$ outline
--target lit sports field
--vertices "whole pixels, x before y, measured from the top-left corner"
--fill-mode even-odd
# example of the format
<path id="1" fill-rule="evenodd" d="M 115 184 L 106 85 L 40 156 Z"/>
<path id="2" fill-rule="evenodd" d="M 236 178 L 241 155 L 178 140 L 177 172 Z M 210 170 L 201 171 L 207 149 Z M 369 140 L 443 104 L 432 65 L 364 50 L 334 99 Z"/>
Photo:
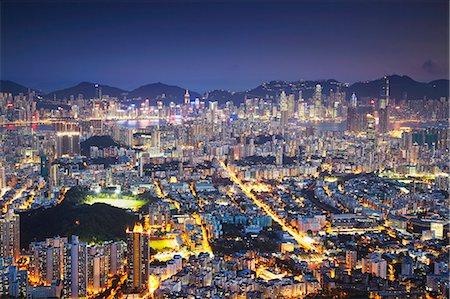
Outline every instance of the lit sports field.
<path id="1" fill-rule="evenodd" d="M 158 251 L 160 251 L 164 249 L 176 249 L 180 246 L 179 245 L 176 239 L 163 239 L 159 240 L 150 240 L 150 247 Z"/>
<path id="2" fill-rule="evenodd" d="M 143 200 L 136 199 L 130 196 L 123 196 L 112 194 L 100 194 L 98 195 L 90 195 L 86 196 L 84 203 L 91 205 L 97 203 L 102 203 L 110 205 L 116 207 L 124 209 L 130 209 L 136 211 L 147 202 Z"/>

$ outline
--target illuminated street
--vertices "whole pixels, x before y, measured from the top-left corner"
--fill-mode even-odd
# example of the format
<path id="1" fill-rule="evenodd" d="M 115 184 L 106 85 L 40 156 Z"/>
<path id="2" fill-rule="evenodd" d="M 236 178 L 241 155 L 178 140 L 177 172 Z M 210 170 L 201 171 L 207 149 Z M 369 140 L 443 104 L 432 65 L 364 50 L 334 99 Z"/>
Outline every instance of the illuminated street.
<path id="1" fill-rule="evenodd" d="M 349 299 L 450 299 L 450 207 L 449 0 L 417 1 L 196 1 L 95 1 L 1 0 L 0 38 L 0 298 L 111 299 Z"/>

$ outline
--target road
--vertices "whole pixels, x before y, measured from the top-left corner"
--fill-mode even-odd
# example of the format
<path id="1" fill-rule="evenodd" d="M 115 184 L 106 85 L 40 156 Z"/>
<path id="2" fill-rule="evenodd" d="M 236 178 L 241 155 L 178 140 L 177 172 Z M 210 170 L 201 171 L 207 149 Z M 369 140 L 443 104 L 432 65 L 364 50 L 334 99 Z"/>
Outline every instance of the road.
<path id="1" fill-rule="evenodd" d="M 223 169 L 228 175 L 230 179 L 234 183 L 239 186 L 246 196 L 250 198 L 254 203 L 256 205 L 264 211 L 268 215 L 286 231 L 294 238 L 297 243 L 305 249 L 311 251 L 322 253 L 324 252 L 324 249 L 314 244 L 314 240 L 304 234 L 297 231 L 288 224 L 287 224 L 285 219 L 276 214 L 268 205 L 259 199 L 252 193 L 251 189 L 247 186 L 221 161 L 218 162 Z"/>

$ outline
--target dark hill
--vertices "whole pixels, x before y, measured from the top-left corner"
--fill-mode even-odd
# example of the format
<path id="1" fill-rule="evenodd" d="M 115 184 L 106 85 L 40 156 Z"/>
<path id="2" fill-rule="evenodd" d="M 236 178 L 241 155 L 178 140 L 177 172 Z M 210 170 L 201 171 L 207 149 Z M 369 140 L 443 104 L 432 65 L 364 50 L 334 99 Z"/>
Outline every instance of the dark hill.
<path id="1" fill-rule="evenodd" d="M 126 227 L 132 227 L 137 220 L 136 216 L 125 210 L 104 204 L 96 204 L 92 205 L 78 204 L 85 195 L 84 191 L 79 188 L 73 188 L 66 193 L 66 198 L 60 205 L 47 209 L 43 208 L 28 212 L 21 213 L 20 218 L 21 248 L 27 248 L 32 241 L 42 241 L 49 237 L 78 235 L 80 239 L 87 242 L 96 241 L 102 241 L 126 239 Z"/>
<path id="2" fill-rule="evenodd" d="M 301 90 L 303 98 L 307 100 L 313 96 L 317 84 L 321 85 L 323 95 L 329 95 L 331 90 L 336 91 L 338 90 L 346 92 L 347 100 L 354 91 L 358 97 L 364 97 L 379 98 L 385 94 L 385 78 L 380 78 L 375 80 L 355 83 L 351 85 L 339 82 L 333 79 L 326 80 L 306 81 L 303 80 L 290 82 L 284 81 L 272 81 L 264 83 L 248 91 L 232 93 L 232 92 L 220 90 L 213 90 L 206 95 L 209 101 L 218 101 L 222 104 L 227 101 L 231 100 L 238 104 L 243 102 L 246 97 L 251 98 L 256 97 L 268 99 L 276 99 L 283 90 L 288 94 L 295 94 L 297 98 Z M 390 85 L 390 98 L 400 100 L 405 98 L 414 100 L 426 98 L 431 99 L 436 99 L 449 96 L 449 80 L 444 79 L 432 81 L 428 83 L 418 82 L 407 76 L 389 75 Z"/>
<path id="3" fill-rule="evenodd" d="M 27 87 L 12 81 L 8 80 L 0 80 L 0 92 L 4 92 L 11 93 L 14 95 L 18 95 L 20 93 L 24 93 L 24 94 L 28 93 L 29 88 Z"/>
<path id="4" fill-rule="evenodd" d="M 64 98 L 69 99 L 72 94 L 76 98 L 80 94 L 82 94 L 84 98 L 97 98 L 97 90 L 94 83 L 88 82 L 82 82 L 78 84 L 78 85 L 64 89 L 53 91 L 47 94 L 46 97 L 52 99 L 55 97 L 58 99 L 62 99 Z M 128 91 L 115 87 L 100 84 L 102 95 L 108 95 L 114 97 L 121 98 L 128 93 Z"/>
<path id="5" fill-rule="evenodd" d="M 406 98 L 409 99 L 423 99 L 424 97 L 434 99 L 438 99 L 443 96 L 448 97 L 449 89 L 449 80 L 438 80 L 428 83 L 418 82 L 407 76 L 391 75 L 393 76 L 388 76 L 390 83 L 390 97 L 399 100 Z M 371 97 L 378 98 L 384 95 L 385 81 L 384 77 L 376 80 L 364 82 L 359 82 L 351 85 L 347 91 L 347 96 L 348 98 L 354 91 L 358 97 Z"/>
<path id="6" fill-rule="evenodd" d="M 180 104 L 184 102 L 184 96 L 186 89 L 176 86 L 172 85 L 168 85 L 163 83 L 158 82 L 144 85 L 135 89 L 129 93 L 128 98 L 141 98 L 143 99 L 148 98 L 152 100 L 161 100 L 165 102 L 169 102 L 172 101 L 176 103 Z M 191 91 L 190 92 L 191 99 L 195 99 L 197 97 L 202 97 L 199 93 Z"/>
<path id="7" fill-rule="evenodd" d="M 105 135 L 103 136 L 93 136 L 82 142 L 81 143 L 81 155 L 89 157 L 90 155 L 90 147 L 92 146 L 96 146 L 101 149 L 107 148 L 111 146 L 119 146 L 119 144 L 114 141 L 109 135 Z"/>

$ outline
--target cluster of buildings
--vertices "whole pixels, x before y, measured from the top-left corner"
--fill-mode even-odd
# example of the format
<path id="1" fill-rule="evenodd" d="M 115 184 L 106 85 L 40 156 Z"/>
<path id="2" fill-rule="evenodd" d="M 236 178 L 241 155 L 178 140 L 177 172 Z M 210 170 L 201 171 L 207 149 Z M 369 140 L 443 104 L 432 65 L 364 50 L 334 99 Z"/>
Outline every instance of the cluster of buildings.
<path id="1" fill-rule="evenodd" d="M 382 97 L 374 99 L 351 95 L 348 102 L 342 86 L 337 85 L 325 93 L 321 84 L 313 87 L 311 98 L 304 99 L 302 82 L 288 86 L 274 82 L 264 88 L 279 88 L 275 96 L 246 98 L 242 103 L 208 101 L 208 97 L 192 99 L 187 90 L 182 104 L 167 103 L 163 97 L 132 102 L 103 95 L 100 86 L 96 86 L 96 97 L 91 99 L 76 95 L 46 107 L 34 92 L 23 95 L 0 94 L 0 246 L 0 295 L 9 296 L 76 298 L 96 295 L 104 292 L 170 298 L 175 294 L 180 298 L 204 297 L 213 298 L 300 298 L 314 294 L 323 296 L 361 294 L 384 298 L 391 296 L 445 296 L 448 292 L 448 215 L 449 127 L 437 121 L 448 118 L 448 99 L 420 100 L 429 110 L 423 111 L 409 99 L 391 99 L 387 79 Z M 129 227 L 122 241 L 105 240 L 96 244 L 87 244 L 76 237 L 53 237 L 20 246 L 20 214 L 41 208 L 50 209 L 62 202 L 67 189 L 81 185 L 93 193 L 108 192 L 138 196 L 151 194 L 147 210 L 129 210 L 140 221 L 133 227 Z M 409 124 L 411 115 L 419 115 L 422 123 Z"/>

